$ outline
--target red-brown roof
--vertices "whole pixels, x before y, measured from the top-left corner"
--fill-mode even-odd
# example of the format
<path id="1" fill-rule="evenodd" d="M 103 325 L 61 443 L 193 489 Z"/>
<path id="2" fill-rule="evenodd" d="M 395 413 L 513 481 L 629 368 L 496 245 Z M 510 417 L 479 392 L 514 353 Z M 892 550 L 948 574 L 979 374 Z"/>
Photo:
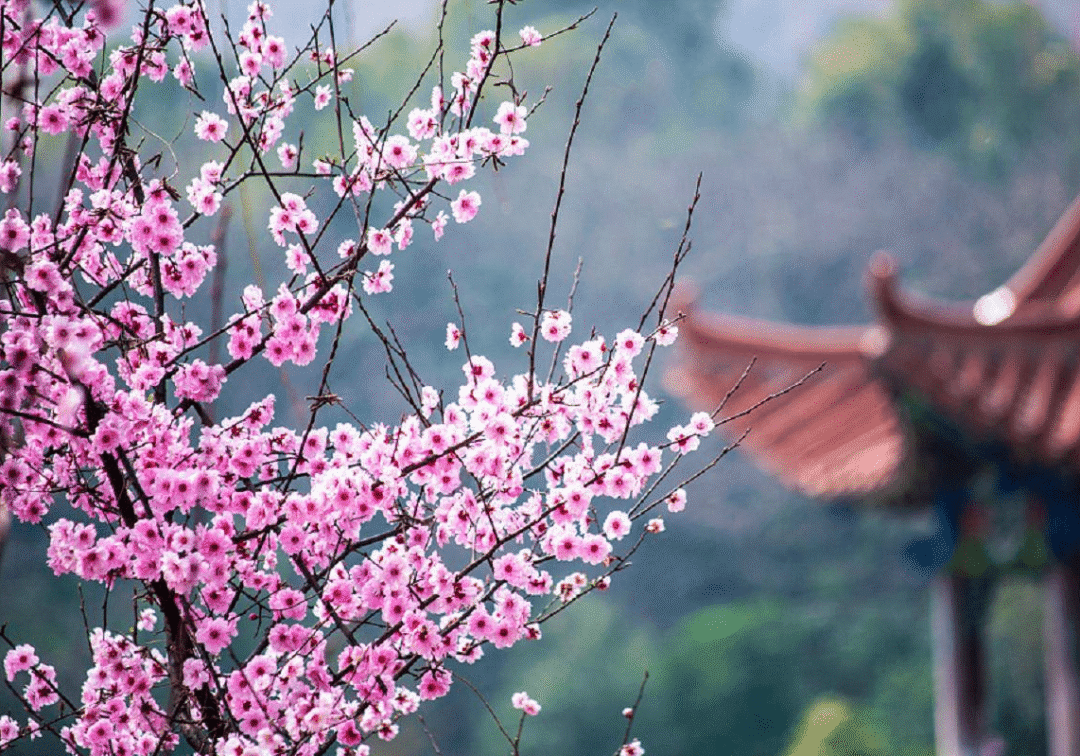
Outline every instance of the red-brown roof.
<path id="1" fill-rule="evenodd" d="M 716 410 L 754 358 L 755 365 L 717 415 L 720 420 L 736 416 L 795 383 L 824 362 L 826 367 L 796 388 L 721 426 L 727 437 L 736 438 L 751 429 L 741 446 L 788 485 L 813 496 L 862 496 L 900 485 L 912 438 L 893 397 L 911 390 L 972 438 L 1005 442 L 1017 459 L 1080 468 L 1080 202 L 1076 200 L 1025 265 L 1005 285 L 972 303 L 942 303 L 900 290 L 893 263 L 885 254 L 878 255 L 870 266 L 870 288 L 879 312 L 879 323 L 848 328 L 801 327 L 700 312 L 689 294 L 677 306 L 687 316 L 681 326 L 681 360 L 667 372 L 667 387 L 697 409 Z"/>

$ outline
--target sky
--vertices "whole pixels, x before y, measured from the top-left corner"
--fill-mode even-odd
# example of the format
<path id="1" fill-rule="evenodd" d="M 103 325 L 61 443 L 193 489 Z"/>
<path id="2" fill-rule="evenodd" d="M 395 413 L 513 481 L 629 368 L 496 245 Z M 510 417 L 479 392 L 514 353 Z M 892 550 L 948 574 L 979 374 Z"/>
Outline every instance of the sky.
<path id="1" fill-rule="evenodd" d="M 729 0 L 729 8 L 720 21 L 721 30 L 725 37 L 783 77 L 790 78 L 797 75 L 803 57 L 816 39 L 820 38 L 837 19 L 849 14 L 878 15 L 888 14 L 894 3 L 890 0 Z M 370 35 L 382 29 L 395 18 L 406 26 L 419 27 L 432 19 L 438 0 L 360 0 L 352 5 L 359 37 Z M 1072 4 L 1072 0 L 1029 0 L 1042 9 L 1047 18 L 1062 32 L 1075 39 L 1080 28 L 1080 3 Z"/>

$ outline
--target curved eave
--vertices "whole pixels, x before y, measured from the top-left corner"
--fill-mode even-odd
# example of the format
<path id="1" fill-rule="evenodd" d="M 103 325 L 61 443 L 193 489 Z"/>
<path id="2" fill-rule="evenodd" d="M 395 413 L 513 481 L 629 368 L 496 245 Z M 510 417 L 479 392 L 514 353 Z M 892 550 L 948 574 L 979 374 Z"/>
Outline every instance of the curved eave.
<path id="1" fill-rule="evenodd" d="M 872 263 L 870 273 L 872 293 L 884 317 L 901 325 L 916 324 L 941 332 L 969 331 L 979 333 L 988 328 L 1005 337 L 1031 335 L 1050 337 L 1080 325 L 1080 196 L 1065 211 L 1043 241 L 1023 266 L 1003 285 L 980 300 L 989 303 L 995 300 L 999 311 L 989 324 L 976 317 L 979 302 L 943 303 L 900 291 L 895 280 L 895 265 L 887 255 L 879 254 Z"/>
<path id="2" fill-rule="evenodd" d="M 801 363 L 840 362 L 861 362 L 872 356 L 879 329 L 873 326 L 839 327 L 807 327 L 712 313 L 704 313 L 692 307 L 680 328 L 681 335 L 700 349 L 722 350 L 725 354 L 797 361 Z"/>
<path id="3" fill-rule="evenodd" d="M 690 303 L 684 303 L 677 364 L 666 371 L 666 387 L 696 409 L 715 412 L 720 430 L 729 441 L 742 438 L 741 446 L 758 464 L 792 488 L 815 497 L 861 497 L 881 491 L 894 481 L 903 451 L 902 432 L 883 384 L 871 374 L 871 357 L 882 343 L 875 327 L 839 328 L 798 327 L 736 317 L 701 313 Z M 825 368 L 806 377 L 824 362 Z"/>
<path id="4" fill-rule="evenodd" d="M 902 290 L 897 280 L 895 264 L 887 254 L 879 253 L 870 266 L 869 281 L 872 297 L 876 304 L 883 323 L 895 334 L 923 334 L 927 336 L 955 340 L 994 341 L 997 345 L 1038 339 L 1044 341 L 1075 340 L 1080 323 L 1080 313 L 1063 317 L 1058 309 L 1049 306 L 1033 306 L 1019 309 L 1012 315 L 997 322 L 981 322 L 975 318 L 975 303 L 969 302 L 962 303 L 942 302 Z"/>

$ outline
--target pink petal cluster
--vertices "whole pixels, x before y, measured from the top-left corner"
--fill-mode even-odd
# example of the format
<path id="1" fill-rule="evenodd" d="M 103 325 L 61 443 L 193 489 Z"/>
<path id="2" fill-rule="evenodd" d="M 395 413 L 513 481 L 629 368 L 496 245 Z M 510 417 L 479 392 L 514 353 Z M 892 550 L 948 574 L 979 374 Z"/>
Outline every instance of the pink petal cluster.
<path id="1" fill-rule="evenodd" d="M 185 136 L 214 153 L 202 166 L 169 166 L 139 155 L 128 118 L 144 80 L 197 91 L 195 57 L 215 32 L 199 2 L 153 10 L 126 40 L 104 40 L 112 4 L 101 2 L 66 22 L 62 12 L 34 20 L 26 0 L 0 0 L 5 19 L 4 50 L 37 85 L 8 125 L 21 146 L 0 165 L 0 191 L 14 192 L 41 135 L 72 134 L 78 150 L 56 214 L 31 216 L 15 204 L 0 220 L 0 248 L 14 261 L 0 311 L 0 429 L 13 443 L 0 462 L 0 504 L 25 523 L 49 522 L 49 568 L 110 589 L 123 580 L 138 584 L 134 623 L 89 632 L 92 662 L 80 694 L 62 701 L 55 671 L 30 644 L 18 644 L 4 655 L 4 674 L 34 715 L 27 723 L 0 716 L 0 747 L 52 727 L 68 752 L 132 756 L 172 752 L 184 739 L 200 753 L 313 755 L 336 744 L 347 754 L 366 754 L 372 738 L 394 739 L 401 719 L 451 689 L 454 667 L 541 635 L 537 623 L 547 606 L 605 586 L 623 558 L 613 546 L 637 528 L 659 533 L 658 520 L 641 520 L 659 505 L 681 510 L 686 495 L 652 488 L 663 468 L 713 430 L 711 417 L 695 415 L 660 447 L 629 435 L 658 412 L 639 376 L 647 336 L 632 330 L 567 346 L 561 372 L 545 379 L 469 354 L 460 387 L 402 386 L 414 410 L 394 423 L 328 423 L 314 410 L 338 400 L 328 392 L 312 398 L 311 420 L 294 429 L 275 424 L 275 397 L 252 398 L 244 412 L 218 419 L 211 406 L 225 390 L 243 391 L 245 367 L 259 354 L 276 367 L 309 365 L 336 332 L 355 323 L 353 304 L 393 290 L 395 267 L 386 256 L 411 245 L 414 224 L 430 224 L 438 240 L 450 220 L 471 222 L 482 204 L 480 193 L 462 188 L 454 199 L 434 188 L 470 180 L 481 163 L 523 154 L 527 109 L 504 101 L 493 118 L 499 133 L 471 124 L 491 67 L 507 50 L 490 30 L 474 35 L 464 68 L 407 117 L 407 134 L 377 129 L 362 115 L 352 121 L 352 141 L 336 155 L 318 157 L 313 174 L 301 170 L 304 124 L 292 118 L 297 103 L 344 112 L 337 94 L 353 76 L 332 47 L 291 57 L 282 38 L 268 34 L 271 7 L 256 0 L 234 38 L 234 69 L 222 71 L 220 115 L 206 109 Z M 206 221 L 247 181 L 271 188 L 265 228 L 285 257 L 288 279 L 222 293 L 231 311 L 219 328 L 186 300 L 201 293 L 219 260 Z M 331 237 L 335 212 L 376 207 L 353 241 Z M 571 315 L 560 310 L 537 313 L 542 339 L 559 344 L 571 335 Z M 541 707 L 523 691 L 512 703 L 530 716 Z M 663 323 L 651 338 L 669 344 L 677 328 Z M 288 176 L 266 168 L 263 159 L 273 149 Z M 447 325 L 447 349 L 463 341 L 458 325 Z M 515 322 L 510 341 L 519 347 L 531 339 Z M 526 46 L 539 44 L 539 34 L 529 26 L 520 33 Z M 227 362 L 212 358 L 217 340 L 226 341 Z"/>

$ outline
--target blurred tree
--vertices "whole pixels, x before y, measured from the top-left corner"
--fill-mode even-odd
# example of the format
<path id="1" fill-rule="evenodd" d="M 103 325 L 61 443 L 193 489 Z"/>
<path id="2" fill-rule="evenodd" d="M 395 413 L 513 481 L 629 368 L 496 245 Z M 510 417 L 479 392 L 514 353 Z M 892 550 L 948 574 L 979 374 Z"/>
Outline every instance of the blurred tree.
<path id="1" fill-rule="evenodd" d="M 1044 596 L 1039 580 L 1015 574 L 998 585 L 987 634 L 991 687 L 991 720 L 995 729 L 1002 734 L 1007 744 L 1006 756 L 1020 756 L 1047 752 L 1047 738 L 1043 713 L 1045 708 L 1044 654 L 1042 625 Z"/>
<path id="2" fill-rule="evenodd" d="M 826 698 L 813 703 L 805 712 L 792 745 L 786 752 L 786 756 L 883 756 L 894 753 L 879 725 L 873 718 L 864 714 L 854 714 L 846 703 L 837 699 Z"/>
<path id="3" fill-rule="evenodd" d="M 673 95 L 684 112 L 699 120 L 727 127 L 738 125 L 745 121 L 758 77 L 755 67 L 748 57 L 726 44 L 721 32 L 721 20 L 728 4 L 725 0 L 619 0 L 612 4 L 620 16 L 621 34 L 634 41 L 632 52 L 626 62 L 640 61 L 642 52 L 651 52 L 653 61 L 665 68 L 664 84 L 670 91 L 649 91 L 647 86 L 634 89 L 638 105 L 648 105 L 656 96 Z M 590 11 L 597 5 L 589 0 L 549 0 L 547 6 L 553 13 L 582 14 Z M 648 70 L 642 84 L 648 85 L 660 78 Z M 644 34 L 638 35 L 626 30 L 627 26 L 641 30 Z"/>
<path id="4" fill-rule="evenodd" d="M 788 739 L 805 696 L 792 669 L 806 644 L 806 631 L 791 620 L 789 613 L 773 602 L 759 601 L 706 608 L 690 615 L 670 637 L 655 671 L 656 687 L 668 693 L 663 700 L 651 701 L 643 708 L 641 725 L 661 752 L 674 754 L 727 753 L 748 756 L 778 753 Z"/>
<path id="5" fill-rule="evenodd" d="M 1033 5 L 1019 2 L 993 3 L 982 0 L 902 0 L 895 14 L 885 19 L 852 19 L 842 24 L 815 48 L 797 105 L 798 116 L 846 129 L 867 147 L 900 130 L 917 147 L 944 150 L 962 164 L 987 177 L 1003 177 L 1042 136 L 1066 134 L 1075 141 L 1080 113 L 1080 61 L 1064 40 L 1055 34 Z"/>

